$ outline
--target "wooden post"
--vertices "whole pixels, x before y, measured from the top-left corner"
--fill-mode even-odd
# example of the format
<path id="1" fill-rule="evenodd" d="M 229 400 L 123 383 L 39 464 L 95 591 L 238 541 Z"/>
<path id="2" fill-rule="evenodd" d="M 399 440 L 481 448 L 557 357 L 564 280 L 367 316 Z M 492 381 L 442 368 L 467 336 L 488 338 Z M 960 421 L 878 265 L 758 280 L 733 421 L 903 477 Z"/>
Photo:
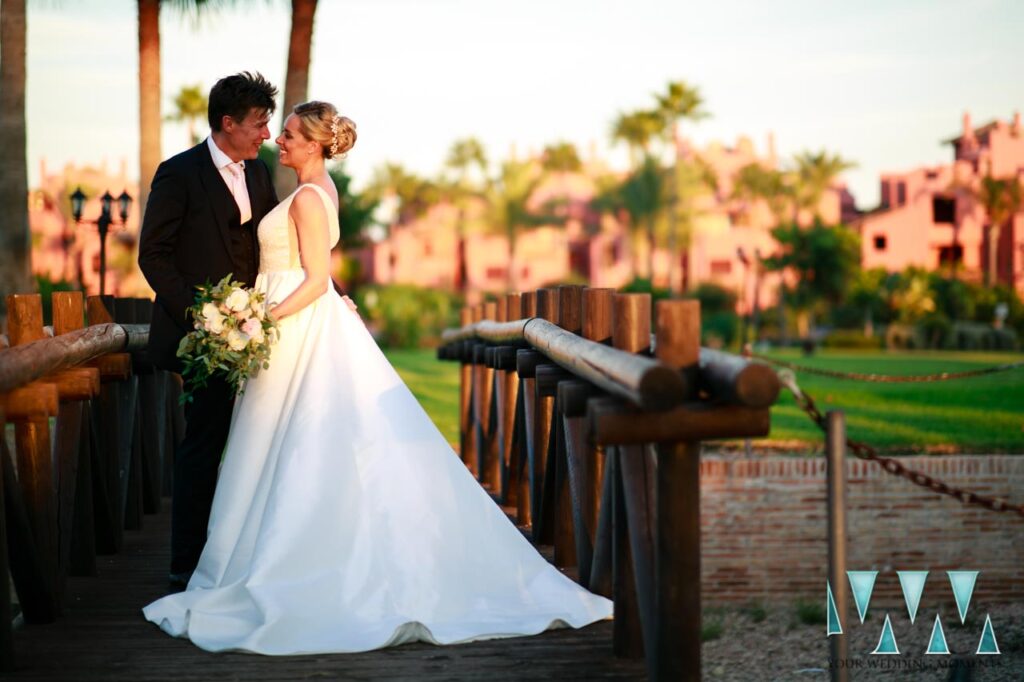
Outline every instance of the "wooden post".
<path id="1" fill-rule="evenodd" d="M 460 456 L 464 462 L 468 462 L 472 443 L 471 426 L 471 398 L 472 376 L 472 364 L 464 356 L 460 362 L 460 441 L 459 446 Z M 465 326 L 472 322 L 472 310 L 470 306 L 464 306 L 460 313 L 460 325 Z"/>
<path id="2" fill-rule="evenodd" d="M 515 349 L 509 345 L 496 349 L 495 382 L 495 398 L 497 458 L 500 501 L 506 504 L 512 504 L 516 502 L 517 484 L 515 472 L 519 459 L 514 445 L 518 444 L 515 438 L 515 421 L 519 382 L 515 372 Z M 504 299 L 504 306 L 499 306 L 499 319 L 504 315 L 504 321 L 521 319 L 521 293 L 508 293 Z"/>
<path id="3" fill-rule="evenodd" d="M 582 293 L 583 300 L 581 326 L 581 334 L 584 338 L 601 343 L 612 343 L 612 322 L 614 290 L 609 288 L 585 288 Z"/>
<path id="4" fill-rule="evenodd" d="M 483 352 L 486 346 L 481 343 L 478 347 L 479 360 L 474 365 L 475 416 L 475 466 L 478 478 L 485 486 L 493 490 L 496 482 L 488 477 L 489 465 L 489 455 L 493 447 L 493 436 L 491 424 L 494 382 L 494 370 L 484 362 Z M 496 302 L 487 302 L 482 305 L 481 320 L 495 320 L 497 313 Z"/>
<path id="5" fill-rule="evenodd" d="M 621 454 L 616 447 L 609 455 L 609 466 L 612 479 L 612 559 L 614 615 L 613 628 L 613 651 L 616 656 L 624 658 L 641 658 L 644 654 L 644 646 L 637 595 L 635 587 L 634 564 L 628 530 L 627 512 L 620 468 Z"/>
<path id="6" fill-rule="evenodd" d="M 644 580 L 644 576 L 636 573 L 636 559 L 633 549 L 635 543 L 630 536 L 634 529 L 629 522 L 625 483 L 623 476 L 624 457 L 636 457 L 635 448 L 619 447 L 614 450 L 614 464 L 609 466 L 612 483 L 612 574 L 616 626 L 613 631 L 615 652 L 618 656 L 634 658 L 644 655 L 645 649 L 650 655 L 650 643 L 645 647 L 642 635 L 640 601 L 636 586 L 637 579 Z M 644 352 L 650 348 L 650 294 L 615 294 L 612 299 L 612 343 L 615 348 L 632 353 Z"/>
<path id="7" fill-rule="evenodd" d="M 3 466 L 0 466 L 0 672 L 10 672 L 14 670 L 15 666 L 12 631 L 12 617 L 10 581 L 10 569 L 8 559 L 8 540 L 7 536 L 4 491 Z M 5 414 L 0 407 L 0 437 L 4 434 L 6 429 Z M 0 452 L 0 457 L 6 458 L 6 455 Z"/>
<path id="8" fill-rule="evenodd" d="M 582 486 L 589 491 L 582 496 L 586 504 L 581 512 L 591 533 L 593 552 L 586 586 L 592 591 L 611 597 L 612 491 L 606 448 L 592 446 L 591 466 L 581 472 Z M 581 335 L 588 340 L 608 344 L 612 343 L 612 325 L 614 288 L 585 288 L 582 293 L 582 304 Z M 585 462 L 588 458 L 580 458 Z"/>
<path id="9" fill-rule="evenodd" d="M 60 607 L 56 597 L 58 580 L 58 512 L 49 423 L 49 418 L 58 415 L 59 395 L 56 385 L 51 383 L 34 382 L 18 390 L 24 397 L 14 398 L 14 392 L 8 395 L 8 413 L 15 424 L 15 437 L 18 478 L 44 575 L 40 576 L 47 585 L 55 614 Z M 21 345 L 44 338 L 41 296 L 37 294 L 15 294 L 7 297 L 9 339 L 12 347 Z M 25 400 L 38 402 L 43 408 L 14 418 L 13 412 Z"/>
<path id="10" fill-rule="evenodd" d="M 554 414 L 553 419 L 554 463 L 552 475 L 547 475 L 547 480 L 552 481 L 554 489 L 549 497 L 553 503 L 552 516 L 552 528 L 556 567 L 576 567 L 579 574 L 577 547 L 574 529 L 573 507 L 568 459 L 569 444 L 567 444 L 569 423 L 561 414 L 560 399 L 557 393 L 553 405 Z M 582 287 L 574 285 L 559 286 L 558 325 L 567 331 L 577 334 L 581 332 L 582 304 Z M 580 416 L 580 424 L 584 421 Z"/>
<path id="11" fill-rule="evenodd" d="M 680 680 L 698 682 L 701 678 L 701 560 L 699 466 L 700 442 L 656 444 L 655 537 L 655 585 L 656 607 L 654 622 L 653 656 L 649 656 L 651 678 L 657 680 Z M 700 348 L 700 307 L 697 301 L 672 300 L 659 302 L 657 307 L 656 352 L 658 359 L 685 372 L 696 372 Z"/>
<path id="12" fill-rule="evenodd" d="M 846 575 L 847 558 L 846 523 L 846 477 L 845 462 L 846 434 L 844 413 L 840 411 L 829 411 L 826 415 L 827 423 L 826 442 L 827 466 L 826 473 L 827 487 L 829 570 L 828 579 L 840 624 L 848 623 L 848 591 Z M 831 680 L 835 682 L 846 682 L 848 678 L 846 663 L 848 656 L 848 638 L 845 631 L 840 634 L 829 635 Z"/>

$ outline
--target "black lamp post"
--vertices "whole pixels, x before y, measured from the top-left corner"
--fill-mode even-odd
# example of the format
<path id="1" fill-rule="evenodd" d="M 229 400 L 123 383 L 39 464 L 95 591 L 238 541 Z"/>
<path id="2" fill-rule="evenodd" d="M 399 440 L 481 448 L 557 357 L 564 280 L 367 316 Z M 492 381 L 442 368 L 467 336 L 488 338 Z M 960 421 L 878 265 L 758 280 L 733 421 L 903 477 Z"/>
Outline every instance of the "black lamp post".
<path id="1" fill-rule="evenodd" d="M 96 221 L 83 221 L 81 217 L 86 195 L 77 187 L 75 192 L 71 196 L 72 212 L 76 223 L 88 222 L 97 225 L 100 241 L 100 295 L 105 295 L 106 255 L 106 237 L 112 224 L 126 224 L 132 198 L 125 190 L 117 199 L 120 223 L 115 223 L 113 218 L 112 207 L 115 198 L 107 190 L 101 197 L 101 215 Z"/>

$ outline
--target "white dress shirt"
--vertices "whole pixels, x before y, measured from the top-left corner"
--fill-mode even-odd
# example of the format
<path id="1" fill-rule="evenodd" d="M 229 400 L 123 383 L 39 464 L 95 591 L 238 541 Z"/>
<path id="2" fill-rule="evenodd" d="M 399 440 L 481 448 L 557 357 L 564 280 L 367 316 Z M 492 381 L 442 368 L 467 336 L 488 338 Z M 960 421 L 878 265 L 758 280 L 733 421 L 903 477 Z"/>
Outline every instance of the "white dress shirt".
<path id="1" fill-rule="evenodd" d="M 240 222 L 244 224 L 252 218 L 251 206 L 248 194 L 244 170 L 246 161 L 234 162 L 221 150 L 210 135 L 207 141 L 213 162 L 228 188 L 234 197 L 240 213 Z"/>

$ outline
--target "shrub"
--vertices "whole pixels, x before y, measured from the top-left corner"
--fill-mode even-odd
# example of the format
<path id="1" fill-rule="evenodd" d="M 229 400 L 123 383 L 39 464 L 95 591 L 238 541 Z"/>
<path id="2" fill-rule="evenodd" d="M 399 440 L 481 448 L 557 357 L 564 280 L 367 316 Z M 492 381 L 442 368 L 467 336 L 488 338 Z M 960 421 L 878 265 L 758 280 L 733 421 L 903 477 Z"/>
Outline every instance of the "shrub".
<path id="1" fill-rule="evenodd" d="M 957 321 L 952 324 L 945 338 L 943 347 L 958 350 L 1014 350 L 1018 343 L 1017 335 L 1015 330 L 1007 328 L 997 330 L 987 324 L 973 322 Z"/>
<path id="2" fill-rule="evenodd" d="M 663 288 L 653 288 L 650 280 L 645 278 L 635 278 L 620 289 L 620 293 L 647 293 L 651 294 L 652 302 L 670 297 L 670 290 Z"/>
<path id="3" fill-rule="evenodd" d="M 720 621 L 714 620 L 702 624 L 701 631 L 701 641 L 704 642 L 715 640 L 720 638 L 723 632 L 724 628 L 723 624 Z"/>
<path id="4" fill-rule="evenodd" d="M 397 348 L 420 347 L 436 344 L 444 327 L 458 326 L 458 313 L 461 302 L 458 296 L 449 292 L 406 285 L 362 287 L 355 295 L 356 302 L 375 330 L 375 334 L 382 345 Z"/>
<path id="5" fill-rule="evenodd" d="M 35 275 L 37 292 L 41 295 L 43 314 L 43 325 L 52 325 L 52 294 L 55 292 L 68 291 L 74 291 L 78 288 L 71 283 L 63 280 L 53 281 L 46 277 L 45 275 Z"/>
<path id="6" fill-rule="evenodd" d="M 802 624 L 809 625 L 821 625 L 826 623 L 826 614 L 824 605 L 818 601 L 805 601 L 801 600 L 796 603 L 795 610 L 797 618 Z"/>
<path id="7" fill-rule="evenodd" d="M 883 343 L 883 339 L 877 335 L 865 336 L 862 330 L 846 329 L 840 329 L 829 332 L 824 338 L 822 342 L 823 346 L 829 348 L 854 349 L 878 349 L 882 347 Z"/>

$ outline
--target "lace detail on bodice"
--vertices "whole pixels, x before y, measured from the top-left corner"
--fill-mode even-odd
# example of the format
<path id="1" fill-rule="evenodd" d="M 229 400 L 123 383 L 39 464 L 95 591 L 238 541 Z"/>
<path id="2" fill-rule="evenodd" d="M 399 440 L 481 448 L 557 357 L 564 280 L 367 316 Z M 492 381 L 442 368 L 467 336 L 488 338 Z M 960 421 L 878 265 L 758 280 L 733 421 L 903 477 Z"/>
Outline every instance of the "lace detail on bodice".
<path id="1" fill-rule="evenodd" d="M 300 186 L 276 206 L 260 221 L 257 233 L 260 249 L 260 259 L 259 272 L 264 273 L 270 272 L 302 269 L 295 230 L 289 218 L 290 205 L 299 191 L 305 187 L 313 187 L 321 197 L 328 215 L 329 241 L 332 247 L 337 244 L 340 236 L 340 229 L 338 221 L 338 214 L 327 192 L 321 187 L 312 183 L 307 183 Z"/>

